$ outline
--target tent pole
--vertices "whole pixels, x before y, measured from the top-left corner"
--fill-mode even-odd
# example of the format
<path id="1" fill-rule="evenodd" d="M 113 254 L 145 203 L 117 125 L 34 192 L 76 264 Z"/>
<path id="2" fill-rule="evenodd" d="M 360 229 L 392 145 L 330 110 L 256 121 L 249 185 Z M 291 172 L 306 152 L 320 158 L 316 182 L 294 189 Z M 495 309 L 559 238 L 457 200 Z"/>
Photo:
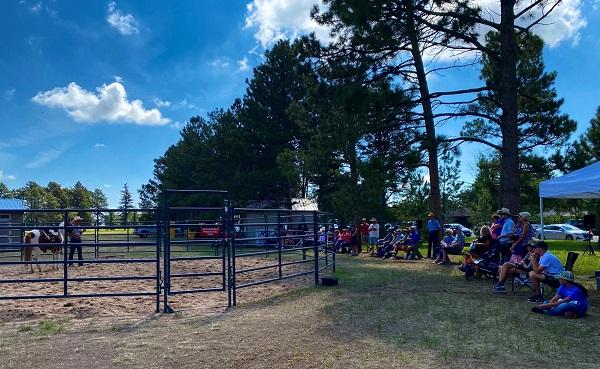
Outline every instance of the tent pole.
<path id="1" fill-rule="evenodd" d="M 540 228 L 541 238 L 543 241 L 544 237 L 544 228 L 543 211 L 544 213 L 543 199 L 544 198 L 540 197 Z"/>

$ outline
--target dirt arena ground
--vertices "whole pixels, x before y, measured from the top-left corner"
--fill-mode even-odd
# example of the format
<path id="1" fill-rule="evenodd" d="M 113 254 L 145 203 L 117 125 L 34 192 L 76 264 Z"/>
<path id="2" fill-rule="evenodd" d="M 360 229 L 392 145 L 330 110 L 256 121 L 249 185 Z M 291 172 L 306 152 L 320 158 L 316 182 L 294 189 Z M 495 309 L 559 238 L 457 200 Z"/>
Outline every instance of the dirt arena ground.
<path id="1" fill-rule="evenodd" d="M 26 321 L 61 318 L 79 320 L 100 319 L 105 318 L 111 320 L 116 318 L 134 321 L 146 319 L 155 313 L 155 297 L 151 296 L 137 297 L 44 299 L 36 300 L 0 300 L 0 323 L 17 323 Z M 69 278 L 115 276 L 156 276 L 156 265 L 148 263 L 120 264 L 90 264 L 68 267 Z M 177 311 L 195 311 L 203 315 L 220 314 L 227 308 L 227 292 L 209 292 L 169 296 L 170 305 Z M 125 292 L 155 292 L 156 280 L 129 280 L 127 281 L 103 281 L 69 282 L 68 291 L 72 294 Z M 310 286 L 314 277 L 310 275 L 238 290 L 237 302 L 249 302 L 261 300 L 285 291 Z M 0 285 L 2 296 L 15 295 L 42 295 L 63 294 L 63 282 L 29 282 Z M 44 265 L 42 272 L 35 271 L 32 275 L 27 267 L 20 265 L 0 268 L 1 279 L 62 278 L 64 270 L 51 270 L 49 265 Z M 171 274 L 179 273 L 220 272 L 222 264 L 220 260 L 194 260 L 172 262 Z M 171 290 L 182 290 L 202 288 L 217 288 L 222 286 L 221 276 L 185 277 L 172 279 Z M 237 270 L 241 269 L 276 264 L 278 258 L 272 257 L 246 257 L 237 259 Z M 277 268 L 241 274 L 237 276 L 238 284 L 277 277 Z M 311 270 L 312 263 L 283 266 L 283 275 Z"/>

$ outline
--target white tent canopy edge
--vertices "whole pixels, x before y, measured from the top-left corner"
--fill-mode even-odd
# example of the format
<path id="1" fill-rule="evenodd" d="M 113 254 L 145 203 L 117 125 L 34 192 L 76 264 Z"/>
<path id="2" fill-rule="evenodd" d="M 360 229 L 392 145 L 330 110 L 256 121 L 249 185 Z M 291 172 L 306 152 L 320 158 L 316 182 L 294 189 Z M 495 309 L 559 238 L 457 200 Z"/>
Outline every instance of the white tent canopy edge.
<path id="1" fill-rule="evenodd" d="M 543 210 L 544 211 L 543 198 L 576 199 L 587 199 L 600 198 L 600 161 L 593 164 L 559 177 L 546 180 L 539 184 L 540 212 L 540 225 L 542 239 L 544 235 Z"/>

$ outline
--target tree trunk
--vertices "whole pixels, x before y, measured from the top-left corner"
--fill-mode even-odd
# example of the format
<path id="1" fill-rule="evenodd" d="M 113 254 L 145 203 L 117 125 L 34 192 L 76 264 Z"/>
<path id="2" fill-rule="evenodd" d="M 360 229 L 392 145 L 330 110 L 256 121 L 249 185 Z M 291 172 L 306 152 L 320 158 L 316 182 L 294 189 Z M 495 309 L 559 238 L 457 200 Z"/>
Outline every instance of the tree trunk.
<path id="1" fill-rule="evenodd" d="M 500 206 L 509 208 L 513 212 L 520 211 L 519 184 L 519 161 L 517 116 L 518 112 L 516 67 L 517 61 L 517 43 L 514 28 L 514 12 L 515 0 L 501 0 L 501 75 L 501 94 L 502 114 L 501 119 L 502 141 L 500 177 Z"/>
<path id="2" fill-rule="evenodd" d="M 412 16 L 413 12 L 413 7 L 412 0 L 407 0 L 407 25 L 410 33 L 409 35 L 411 42 L 411 51 L 414 62 L 417 75 L 426 131 L 426 138 L 424 144 L 428 154 L 428 162 L 430 189 L 430 202 L 431 210 L 442 222 L 440 187 L 438 163 L 438 144 L 436 136 L 431 100 L 429 96 L 429 89 L 420 49 L 417 32 Z"/>

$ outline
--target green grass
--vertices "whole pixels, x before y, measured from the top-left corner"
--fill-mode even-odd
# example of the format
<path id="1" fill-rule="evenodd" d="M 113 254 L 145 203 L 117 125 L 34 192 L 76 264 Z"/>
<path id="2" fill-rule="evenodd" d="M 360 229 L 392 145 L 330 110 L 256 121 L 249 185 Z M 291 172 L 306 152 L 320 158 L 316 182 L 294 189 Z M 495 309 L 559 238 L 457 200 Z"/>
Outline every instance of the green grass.
<path id="1" fill-rule="evenodd" d="M 40 336 L 45 336 L 56 335 L 64 332 L 65 328 L 65 322 L 61 320 L 60 321 L 54 320 L 42 320 L 36 325 L 32 325 L 28 324 L 20 326 L 18 329 L 18 333 L 29 333 Z"/>
<path id="2" fill-rule="evenodd" d="M 599 314 L 600 297 L 596 291 L 591 291 L 591 313 L 586 318 L 575 320 L 536 315 L 529 312 L 531 305 L 524 301 L 528 294 L 504 295 L 498 296 L 491 293 L 492 282 L 488 280 L 466 281 L 456 269 L 456 265 L 452 268 L 432 265 L 427 261 L 413 262 L 395 261 L 367 258 L 350 258 L 343 256 L 338 258 L 339 271 L 335 273 L 340 280 L 341 287 L 334 291 L 334 304 L 326 307 L 326 312 L 333 321 L 341 336 L 376 339 L 397 347 L 419 350 L 424 349 L 436 351 L 440 357 L 452 360 L 456 357 L 506 361 L 508 367 L 511 362 L 518 367 L 553 367 L 567 364 L 561 361 L 567 358 L 578 360 L 585 367 L 600 362 L 600 350 L 589 350 L 592 337 L 596 337 L 600 326 Z M 567 251 L 557 244 L 555 250 L 560 257 Z M 586 261 L 581 264 L 586 271 L 596 264 Z M 598 263 L 600 257 L 588 257 Z"/>

